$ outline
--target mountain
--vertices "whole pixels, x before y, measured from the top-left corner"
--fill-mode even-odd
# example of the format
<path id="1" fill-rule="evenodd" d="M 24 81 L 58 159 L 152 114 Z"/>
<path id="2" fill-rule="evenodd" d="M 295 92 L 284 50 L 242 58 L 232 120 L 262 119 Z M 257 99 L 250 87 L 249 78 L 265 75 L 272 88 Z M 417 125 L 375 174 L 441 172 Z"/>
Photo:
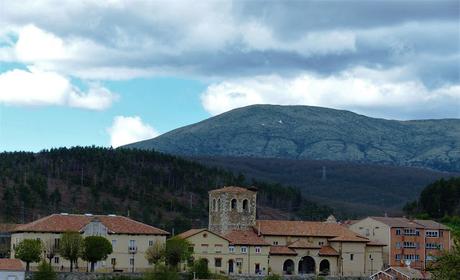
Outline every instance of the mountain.
<path id="1" fill-rule="evenodd" d="M 341 161 L 361 163 L 373 163 L 398 166 L 412 166 L 447 171 L 460 171 L 460 119 L 421 120 L 401 121 L 372 118 L 348 111 L 306 106 L 254 105 L 236 109 L 191 125 L 179 128 L 152 139 L 130 144 L 124 147 L 154 150 L 172 154 L 191 156 L 217 156 L 325 160 Z"/>
<path id="2" fill-rule="evenodd" d="M 145 223 L 152 224 L 170 231 L 179 232 L 193 227 L 202 227 L 207 225 L 208 190 L 227 185 L 245 185 L 249 183 L 243 176 L 213 167 L 207 167 L 201 164 L 173 156 L 151 151 L 147 151 L 90 147 L 77 147 L 46 150 L 38 153 L 18 152 L 0 152 L 0 222 L 29 222 L 43 216 L 58 212 L 128 215 Z M 253 184 L 258 190 L 258 215 L 262 218 L 288 218 L 323 219 L 331 213 L 331 209 L 306 200 L 299 190 L 286 186 L 258 181 Z"/>

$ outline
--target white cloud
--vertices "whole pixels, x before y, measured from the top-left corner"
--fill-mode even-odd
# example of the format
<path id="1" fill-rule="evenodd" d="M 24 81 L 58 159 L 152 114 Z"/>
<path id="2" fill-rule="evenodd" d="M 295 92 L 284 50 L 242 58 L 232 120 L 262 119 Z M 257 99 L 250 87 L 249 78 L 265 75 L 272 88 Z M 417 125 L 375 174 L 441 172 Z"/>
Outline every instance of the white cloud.
<path id="1" fill-rule="evenodd" d="M 452 113 L 460 118 L 460 85 L 448 85 L 434 89 L 427 88 L 420 81 L 402 78 L 408 76 L 405 69 L 396 69 L 381 71 L 364 68 L 356 68 L 341 73 L 335 76 L 322 77 L 309 73 L 304 73 L 292 78 L 283 78 L 275 75 L 229 80 L 210 85 L 201 97 L 203 106 L 210 114 L 215 115 L 238 107 L 256 104 L 305 105 L 328 107 L 340 109 L 349 109 L 359 112 L 366 113 L 372 111 L 374 116 L 391 118 L 442 117 L 452 117 Z M 394 116 L 392 112 L 398 112 Z"/>
<path id="2" fill-rule="evenodd" d="M 143 123 L 142 119 L 138 116 L 128 117 L 130 116 L 116 116 L 114 119 L 111 127 L 107 129 L 108 134 L 109 132 L 111 145 L 113 148 L 138 141 L 144 140 L 158 136 L 159 134 L 154 128 L 147 124 Z"/>
<path id="3" fill-rule="evenodd" d="M 90 85 L 88 91 L 84 92 L 72 85 L 68 78 L 55 72 L 45 71 L 30 66 L 29 71 L 17 69 L 11 70 L 0 74 L 0 103 L 12 105 L 29 106 L 39 106 L 54 105 L 67 106 L 95 110 L 100 110 L 108 108 L 117 97 L 106 88 L 96 85 Z"/>

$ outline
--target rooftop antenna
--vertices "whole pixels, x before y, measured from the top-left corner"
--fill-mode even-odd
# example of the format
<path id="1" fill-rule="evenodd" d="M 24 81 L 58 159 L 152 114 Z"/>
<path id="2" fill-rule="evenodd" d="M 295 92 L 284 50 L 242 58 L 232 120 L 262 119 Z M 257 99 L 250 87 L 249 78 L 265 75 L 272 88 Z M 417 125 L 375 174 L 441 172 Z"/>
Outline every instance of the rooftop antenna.
<path id="1" fill-rule="evenodd" d="M 322 166 L 322 176 L 321 180 L 325 181 L 327 178 L 326 170 L 326 166 Z"/>

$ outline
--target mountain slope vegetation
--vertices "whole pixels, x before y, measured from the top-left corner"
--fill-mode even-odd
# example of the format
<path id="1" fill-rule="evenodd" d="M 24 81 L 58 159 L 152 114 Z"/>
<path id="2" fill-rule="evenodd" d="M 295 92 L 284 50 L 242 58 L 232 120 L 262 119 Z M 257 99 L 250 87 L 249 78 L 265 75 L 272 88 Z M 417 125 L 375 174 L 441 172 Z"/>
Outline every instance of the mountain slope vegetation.
<path id="1" fill-rule="evenodd" d="M 193 156 L 253 157 L 322 160 L 330 160 L 365 163 L 373 163 L 400 166 L 411 166 L 448 171 L 460 171 L 460 119 L 454 119 L 399 121 L 372 118 L 346 111 L 317 107 L 303 106 L 254 105 L 233 110 L 195 124 L 176 129 L 152 139 L 130 144 L 125 147 L 155 150 L 172 154 Z"/>
<path id="2" fill-rule="evenodd" d="M 208 191 L 225 185 L 253 185 L 259 189 L 259 216 L 266 218 L 277 218 L 281 217 L 317 219 L 324 219 L 332 210 L 327 207 L 318 205 L 305 199 L 298 189 L 260 181 L 249 182 L 240 174 L 236 174 L 214 167 L 209 167 L 173 156 L 151 151 L 147 151 L 90 147 L 49 149 L 38 153 L 20 152 L 0 152 L 0 222 L 28 222 L 48 214 L 61 212 L 80 213 L 107 214 L 111 213 L 131 216 L 146 223 L 161 227 L 169 231 L 179 232 L 192 226 L 201 227 L 207 225 L 207 215 Z"/>

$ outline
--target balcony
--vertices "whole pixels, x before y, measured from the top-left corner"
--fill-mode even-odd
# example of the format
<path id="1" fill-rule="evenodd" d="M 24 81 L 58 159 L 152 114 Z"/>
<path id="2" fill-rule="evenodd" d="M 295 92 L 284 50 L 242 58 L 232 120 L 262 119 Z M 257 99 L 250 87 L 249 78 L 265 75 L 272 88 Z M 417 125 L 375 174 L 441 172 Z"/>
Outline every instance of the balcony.
<path id="1" fill-rule="evenodd" d="M 130 246 L 128 247 L 128 251 L 130 254 L 134 254 L 137 253 L 137 246 Z"/>

